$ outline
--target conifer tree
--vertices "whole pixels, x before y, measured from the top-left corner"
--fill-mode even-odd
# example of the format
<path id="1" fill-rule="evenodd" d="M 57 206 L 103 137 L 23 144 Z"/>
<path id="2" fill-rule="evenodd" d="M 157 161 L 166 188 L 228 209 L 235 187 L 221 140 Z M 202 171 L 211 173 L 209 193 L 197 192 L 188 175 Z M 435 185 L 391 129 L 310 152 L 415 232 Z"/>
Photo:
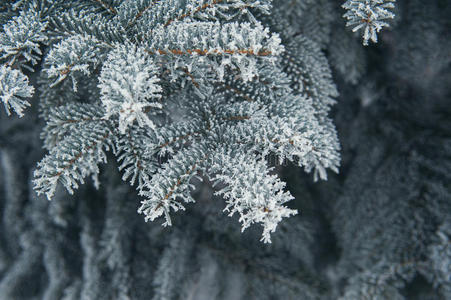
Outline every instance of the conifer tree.
<path id="1" fill-rule="evenodd" d="M 278 26 L 273 22 L 263 24 L 257 19 L 270 13 L 271 1 L 232 0 L 224 1 L 50 1 L 18 1 L 10 9 L 19 13 L 5 23 L 1 49 L 5 65 L 2 69 L 3 101 L 8 112 L 12 108 L 20 115 L 33 91 L 21 69 L 31 69 L 42 58 L 42 68 L 39 75 L 40 109 L 46 122 L 42 135 L 49 152 L 38 165 L 34 181 L 37 192 L 51 199 L 60 183 L 71 193 L 90 175 L 96 183 L 100 163 L 106 162 L 107 151 L 112 151 L 121 163 L 120 168 L 124 173 L 123 179 L 137 185 L 138 192 L 144 198 L 138 211 L 149 221 L 164 215 L 164 225 L 171 225 L 171 211 L 185 210 L 184 203 L 195 202 L 191 195 L 193 177 L 208 178 L 225 198 L 229 215 L 238 214 L 244 229 L 254 223 L 263 224 L 263 241 L 270 242 L 270 235 L 282 219 L 296 213 L 284 205 L 293 198 L 265 162 L 267 155 L 276 155 L 279 161 L 293 161 L 308 172 L 314 170 L 314 178 L 326 179 L 326 168 L 338 172 L 339 148 L 335 130 L 327 114 L 337 94 L 331 80 L 327 61 L 314 42 L 305 37 L 291 39 L 269 30 Z M 250 164 L 237 169 L 239 161 L 245 161 Z M 69 99 L 61 100 L 60 94 L 70 94 Z M 88 81 L 83 90 L 79 86 Z"/>
<path id="2" fill-rule="evenodd" d="M 450 165 L 450 47 L 448 35 L 450 7 L 445 1 L 217 0 L 137 0 L 19 0 L 0 2 L 0 98 L 6 110 L 0 110 L 0 299 L 375 299 L 448 299 L 450 295 Z"/>

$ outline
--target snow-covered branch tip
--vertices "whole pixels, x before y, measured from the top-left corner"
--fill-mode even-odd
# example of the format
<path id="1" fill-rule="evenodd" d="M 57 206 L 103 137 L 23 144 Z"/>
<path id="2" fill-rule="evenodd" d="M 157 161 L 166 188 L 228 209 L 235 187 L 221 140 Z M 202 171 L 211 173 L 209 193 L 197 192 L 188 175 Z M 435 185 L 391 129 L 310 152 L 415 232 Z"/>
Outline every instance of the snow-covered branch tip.
<path id="1" fill-rule="evenodd" d="M 28 84 L 28 79 L 21 71 L 13 69 L 7 66 L 0 66 L 0 98 L 2 101 L 5 108 L 7 114 L 10 115 L 13 109 L 21 118 L 23 115 L 23 111 L 27 106 L 31 106 L 29 102 L 24 99 L 32 96 L 34 92 L 34 88 Z"/>
<path id="2" fill-rule="evenodd" d="M 343 15 L 347 20 L 347 26 L 352 26 L 354 32 L 362 30 L 363 44 L 367 45 L 370 40 L 375 43 L 378 41 L 377 34 L 383 27 L 389 27 L 388 19 L 393 19 L 395 15 L 392 11 L 394 9 L 396 0 L 347 0 L 342 6 L 348 11 Z"/>

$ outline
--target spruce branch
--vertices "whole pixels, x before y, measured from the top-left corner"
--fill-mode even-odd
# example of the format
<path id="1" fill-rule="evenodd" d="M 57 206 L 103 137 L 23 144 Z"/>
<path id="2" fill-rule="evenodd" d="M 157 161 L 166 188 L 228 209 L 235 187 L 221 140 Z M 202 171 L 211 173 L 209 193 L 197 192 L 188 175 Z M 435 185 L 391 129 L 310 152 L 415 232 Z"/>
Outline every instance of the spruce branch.
<path id="1" fill-rule="evenodd" d="M 49 118 L 41 134 L 41 137 L 44 142 L 44 147 L 48 150 L 50 150 L 58 145 L 58 143 L 64 139 L 68 135 L 75 131 L 81 130 L 90 123 L 100 123 L 104 121 L 102 113 L 103 109 L 98 105 L 70 103 L 57 107 L 53 107 L 49 116 Z"/>
<path id="2" fill-rule="evenodd" d="M 347 20 L 347 26 L 352 26 L 354 32 L 362 30 L 363 43 L 366 47 L 370 39 L 373 43 L 377 43 L 377 33 L 384 27 L 390 27 L 386 20 L 393 19 L 395 15 L 392 11 L 394 9 L 396 0 L 347 0 L 342 6 L 348 11 L 343 15 Z"/>
<path id="3" fill-rule="evenodd" d="M 180 22 L 181 23 L 195 21 L 213 21 L 226 22 L 237 21 L 245 17 L 252 23 L 259 23 L 252 13 L 257 13 L 269 14 L 271 0 L 192 0 L 184 1 L 172 0 L 162 1 L 140 0 L 138 1 L 124 1 L 118 9 L 118 18 L 125 28 L 129 29 L 133 26 L 139 28 L 153 28 L 159 25 L 166 27 L 174 23 Z"/>
<path id="4" fill-rule="evenodd" d="M 106 162 L 106 157 L 105 150 L 109 150 L 113 145 L 113 133 L 107 121 L 101 119 L 95 123 L 90 119 L 86 121 L 78 121 L 78 126 L 71 128 L 72 130 L 67 136 L 54 147 L 50 151 L 38 164 L 38 167 L 34 173 L 35 178 L 34 180 L 35 188 L 38 194 L 45 194 L 49 200 L 51 199 L 59 182 L 71 193 L 78 187 L 78 182 L 84 183 L 84 178 L 91 175 L 97 183 L 96 175 L 99 173 L 98 164 L 102 162 Z M 68 112 L 78 111 L 79 107 L 70 106 L 65 108 Z M 73 113 L 76 120 L 77 113 Z M 97 117 L 101 116 L 97 112 Z"/>
<path id="5" fill-rule="evenodd" d="M 49 23 L 51 24 L 53 35 L 57 38 L 74 35 L 78 34 L 84 36 L 88 35 L 94 37 L 98 40 L 110 45 L 116 43 L 123 43 L 126 39 L 125 30 L 111 19 L 105 17 L 105 16 L 88 11 L 72 9 L 67 9 L 58 14 L 51 14 Z"/>
<path id="6" fill-rule="evenodd" d="M 285 184 L 278 179 L 276 175 L 269 175 L 270 170 L 263 160 L 256 161 L 244 154 L 239 154 L 234 151 L 221 148 L 212 156 L 210 170 L 214 174 L 212 181 L 225 184 L 225 187 L 215 193 L 221 195 L 226 199 L 227 205 L 224 210 L 232 217 L 236 212 L 240 216 L 239 220 L 242 224 L 242 232 L 253 223 L 261 223 L 263 227 L 263 232 L 261 240 L 267 243 L 271 243 L 270 234 L 275 231 L 278 223 L 284 218 L 297 214 L 297 211 L 286 207 L 283 204 L 294 198 L 289 193 L 283 191 Z"/>
<path id="7" fill-rule="evenodd" d="M 28 84 L 28 79 L 21 71 L 13 69 L 11 67 L 2 65 L 0 68 L 0 98 L 2 101 L 8 116 L 11 115 L 11 109 L 15 111 L 19 117 L 23 117 L 23 111 L 27 106 L 31 106 L 29 102 L 24 99 L 32 96 L 34 92 L 34 88 Z"/>
<path id="8" fill-rule="evenodd" d="M 255 9 L 268 14 L 270 1 L 240 0 L 209 0 L 195 1 L 189 0 L 184 11 L 182 9 L 182 13 L 173 18 L 166 21 L 164 25 L 167 26 L 174 22 L 181 21 L 190 18 L 208 19 L 217 20 L 218 17 L 225 19 L 229 21 L 241 15 L 247 15 L 251 16 L 249 9 Z M 253 17 L 251 20 L 255 20 Z"/>
<path id="9" fill-rule="evenodd" d="M 138 178 L 138 189 L 142 189 L 144 185 L 149 182 L 152 176 L 159 169 L 158 157 L 173 154 L 201 134 L 201 128 L 193 122 L 185 122 L 172 125 L 168 125 L 159 129 L 158 136 L 155 131 L 150 131 L 135 125 L 130 127 L 125 134 L 119 136 L 116 142 L 116 155 L 118 160 L 121 164 L 118 168 L 125 173 L 123 175 L 123 180 L 128 180 L 130 177 L 130 183 L 133 185 Z"/>
<path id="10" fill-rule="evenodd" d="M 222 25 L 220 23 L 204 22 L 190 22 L 188 23 L 175 23 L 167 27 L 161 26 L 157 26 L 146 39 L 147 48 L 150 53 L 160 55 L 188 55 L 187 60 L 185 63 L 189 71 L 192 67 L 203 63 L 204 59 L 201 56 L 217 56 L 221 59 L 217 66 L 217 72 L 221 81 L 224 71 L 224 67 L 232 65 L 239 68 L 242 76 L 245 80 L 249 80 L 256 75 L 256 61 L 253 56 L 265 58 L 266 57 L 271 61 L 284 50 L 280 44 L 280 40 L 277 35 L 269 33 L 269 30 L 260 25 L 253 26 L 249 23 L 229 23 Z"/>
<path id="11" fill-rule="evenodd" d="M 161 96 L 161 88 L 157 75 L 158 69 L 148 55 L 144 50 L 133 45 L 120 46 L 110 52 L 107 60 L 102 69 L 99 80 L 99 87 L 101 90 L 101 100 L 106 112 L 105 117 L 107 119 L 114 115 L 119 115 L 119 131 L 123 134 L 130 125 L 136 120 L 140 127 L 147 126 L 151 128 L 155 128 L 153 121 L 142 111 L 147 108 L 158 109 L 162 109 L 162 104 L 157 101 Z M 123 70 L 119 73 L 117 70 Z"/>
<path id="12" fill-rule="evenodd" d="M 152 221 L 164 214 L 165 220 L 163 226 L 171 226 L 172 222 L 169 214 L 171 209 L 176 212 L 179 210 L 185 210 L 184 206 L 178 199 L 182 200 L 187 203 L 195 202 L 190 193 L 195 188 L 190 182 L 194 175 L 195 176 L 197 171 L 205 169 L 204 163 L 209 155 L 205 144 L 201 143 L 197 143 L 192 147 L 183 149 L 180 151 L 166 163 L 161 168 L 152 178 L 150 181 L 145 184 L 139 194 L 147 199 L 142 201 L 138 212 L 144 214 L 146 221 Z"/>
<path id="13" fill-rule="evenodd" d="M 336 171 L 339 163 L 339 147 L 335 130 L 328 116 L 328 112 L 337 94 L 326 59 L 319 46 L 302 36 L 293 39 L 286 49 L 279 35 L 260 23 L 256 17 L 268 13 L 271 1 L 252 0 L 158 1 L 146 0 L 117 2 L 102 0 L 63 5 L 48 15 L 49 46 L 42 73 L 38 80 L 42 99 L 41 112 L 46 122 L 42 137 L 49 152 L 39 164 L 34 181 L 37 192 L 52 197 L 59 181 L 71 192 L 89 175 L 97 176 L 98 164 L 105 161 L 107 151 L 111 149 L 118 161 L 123 180 L 137 185 L 137 189 L 144 198 L 139 209 L 148 221 L 165 215 L 164 225 L 171 225 L 170 212 L 184 209 L 184 203 L 193 202 L 193 179 L 199 172 L 224 186 L 219 194 L 225 196 L 231 213 L 238 212 L 244 229 L 254 223 L 263 224 L 263 242 L 269 242 L 271 233 L 282 219 L 296 213 L 283 205 L 293 197 L 283 191 L 284 185 L 265 164 L 264 157 L 274 154 L 280 160 L 289 160 L 308 171 L 315 170 L 314 178 L 326 179 L 326 168 Z M 234 165 L 243 159 L 247 162 L 239 171 L 243 178 L 237 182 L 238 172 Z M 266 184 L 262 189 L 253 189 Z"/>
<path id="14" fill-rule="evenodd" d="M 48 22 L 42 19 L 38 10 L 31 6 L 29 9 L 20 11 L 19 15 L 14 17 L 7 23 L 3 25 L 3 32 L 0 32 L 0 60 L 6 60 L 6 64 L 10 66 L 17 64 L 30 70 L 33 70 L 24 64 L 25 62 L 29 62 L 33 65 L 37 64 L 41 54 L 40 44 L 48 41 L 45 32 Z M 24 60 L 19 61 L 20 57 Z"/>
<path id="15" fill-rule="evenodd" d="M 131 30 L 138 20 L 143 17 L 143 15 L 147 13 L 152 7 L 160 2 L 160 0 L 139 0 L 135 1 L 123 1 L 119 8 L 117 19 L 120 21 L 126 30 Z"/>
<path id="16" fill-rule="evenodd" d="M 74 91 L 77 92 L 77 78 L 81 75 L 89 76 L 98 63 L 102 60 L 102 55 L 108 50 L 107 46 L 91 36 L 73 35 L 63 40 L 51 49 L 46 58 L 44 71 L 47 72 L 49 78 L 57 78 L 51 85 L 51 88 L 58 84 L 69 76 L 71 77 Z"/>
<path id="17" fill-rule="evenodd" d="M 154 154 L 148 148 L 153 142 L 153 141 L 144 129 L 137 126 L 133 126 L 128 128 L 126 133 L 119 136 L 116 140 L 116 154 L 118 162 L 120 163 L 119 170 L 123 172 L 122 180 L 129 180 L 132 186 L 137 182 L 139 187 L 143 186 L 144 183 L 149 181 L 153 173 L 156 172 L 158 165 Z"/>

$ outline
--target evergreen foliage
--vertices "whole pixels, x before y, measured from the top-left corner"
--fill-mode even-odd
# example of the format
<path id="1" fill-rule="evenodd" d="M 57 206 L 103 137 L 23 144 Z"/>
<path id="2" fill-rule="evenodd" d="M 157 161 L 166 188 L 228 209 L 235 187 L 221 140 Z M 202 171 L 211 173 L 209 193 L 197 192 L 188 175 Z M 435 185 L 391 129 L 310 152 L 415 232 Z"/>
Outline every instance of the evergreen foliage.
<path id="1" fill-rule="evenodd" d="M 0 88 L 1 86 L 0 94 L 1 99 L 4 105 L 6 111 L 9 116 L 11 113 L 11 109 L 15 111 L 19 116 L 23 116 L 23 111 L 26 107 L 31 105 L 23 98 L 28 98 L 32 96 L 34 92 L 34 88 L 29 85 L 28 79 L 21 71 L 13 69 L 8 66 L 0 66 Z"/>
<path id="2" fill-rule="evenodd" d="M 384 27 L 388 27 L 389 25 L 386 20 L 394 18 L 394 13 L 391 11 L 394 7 L 394 3 L 397 0 L 348 0 L 342 5 L 348 11 L 343 15 L 347 20 L 347 26 L 353 26 L 353 31 L 363 30 L 363 45 L 368 45 L 368 41 L 377 42 L 377 33 Z"/>
<path id="3" fill-rule="evenodd" d="M 290 160 L 309 171 L 314 170 L 316 178 L 326 179 L 327 167 L 338 172 L 339 148 L 335 130 L 327 115 L 337 93 L 331 77 L 327 61 L 315 43 L 306 37 L 285 38 L 286 50 L 278 34 L 270 32 L 271 23 L 266 27 L 258 20 L 259 16 L 270 13 L 271 1 L 133 1 L 111 2 L 97 1 L 74 4 L 56 1 L 25 1 L 15 5 L 20 14 L 5 24 L 1 49 L 6 65 L 13 65 L 18 57 L 24 57 L 17 67 L 36 64 L 40 57 L 44 43 L 48 44 L 42 68 L 41 109 L 47 122 L 43 135 L 49 153 L 38 165 L 34 182 L 37 191 L 51 199 L 59 182 L 71 193 L 88 176 L 97 176 L 99 163 L 106 161 L 106 152 L 111 148 L 123 163 L 120 168 L 125 170 L 124 179 L 131 177 L 133 184 L 138 177 L 138 189 L 145 198 L 139 210 L 149 220 L 165 215 L 165 225 L 171 225 L 169 210 L 184 209 L 183 202 L 195 202 L 190 194 L 193 187 L 190 183 L 192 176 L 206 176 L 231 186 L 222 191 L 232 215 L 238 211 L 244 228 L 253 223 L 262 223 L 264 230 L 263 241 L 270 242 L 269 233 L 274 231 L 277 223 L 294 212 L 283 205 L 292 198 L 263 162 L 268 155 L 276 155 L 280 161 Z M 28 82 L 14 70 L 4 66 L 1 73 L 10 72 L 13 79 L 5 79 L 2 99 L 8 110 L 11 105 L 20 115 L 27 102 L 21 98 L 31 96 L 32 88 L 24 89 Z M 74 98 L 57 104 L 51 89 L 60 89 L 59 93 L 74 93 Z M 87 80 L 99 83 L 83 93 L 78 91 L 79 83 Z M 239 171 L 233 162 L 243 158 L 244 153 L 250 164 Z M 145 139 L 135 146 L 137 132 L 143 132 Z M 168 162 L 158 165 L 157 160 L 165 155 Z M 238 181 L 234 178 L 239 172 L 244 179 Z M 253 191 L 254 184 L 263 190 Z M 262 177 L 254 177 L 257 170 Z M 64 83 L 70 79 L 72 86 Z"/>
<path id="4" fill-rule="evenodd" d="M 0 116 L 0 299 L 386 299 L 440 300 L 451 298 L 450 276 L 451 146 L 449 94 L 451 80 L 448 31 L 450 8 L 445 1 L 395 1 L 374 1 L 284 0 L 127 1 L 111 0 L 23 0 L 0 3 L 0 97 L 7 111 Z M 383 30 L 396 9 L 396 22 L 391 30 Z M 366 48 L 360 45 L 374 40 L 376 32 L 380 43 Z M 161 220 L 166 227 L 144 221 Z M 361 35 L 346 29 L 346 21 L 352 27 Z M 7 117 L 12 111 L 23 118 Z M 53 200 L 46 202 L 37 192 Z"/>

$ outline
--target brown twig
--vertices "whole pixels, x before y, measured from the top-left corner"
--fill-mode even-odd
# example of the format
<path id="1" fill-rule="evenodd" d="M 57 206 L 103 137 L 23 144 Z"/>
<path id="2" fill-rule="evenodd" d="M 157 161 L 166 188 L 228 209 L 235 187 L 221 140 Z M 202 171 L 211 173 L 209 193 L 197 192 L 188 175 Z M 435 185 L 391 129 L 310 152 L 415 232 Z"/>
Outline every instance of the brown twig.
<path id="1" fill-rule="evenodd" d="M 166 200 L 170 198 L 173 194 L 175 190 L 182 182 L 182 177 L 185 176 L 189 175 L 196 170 L 198 163 L 194 163 L 192 167 L 187 170 L 183 175 L 179 177 L 176 183 L 172 186 L 170 190 L 165 196 L 162 200 Z M 199 164 L 205 161 L 208 157 L 206 154 L 203 159 L 199 162 Z M 156 210 L 158 206 L 154 209 Z"/>
<path id="2" fill-rule="evenodd" d="M 160 49 L 147 49 L 146 52 L 152 55 L 166 55 L 170 54 L 177 55 L 191 55 L 196 54 L 201 56 L 216 55 L 223 55 L 228 54 L 232 55 L 235 54 L 239 54 L 255 56 L 268 56 L 272 55 L 272 52 L 264 49 L 257 52 L 252 49 L 236 49 L 238 50 L 224 49 L 219 50 L 217 49 L 212 50 L 202 49 L 188 49 L 184 50 L 176 49 L 170 49 L 166 50 Z"/>
<path id="3" fill-rule="evenodd" d="M 189 72 L 187 68 L 183 68 L 183 70 L 188 77 L 190 77 L 190 78 L 192 82 L 195 87 L 199 88 L 199 84 L 195 79 L 195 78 L 193 74 Z"/>
<path id="4" fill-rule="evenodd" d="M 150 4 L 138 11 L 138 12 L 133 19 L 127 25 L 127 27 L 129 27 L 134 24 L 137 20 L 143 16 L 146 11 L 152 7 L 155 3 L 159 1 L 160 0 L 153 0 Z"/>
<path id="5" fill-rule="evenodd" d="M 113 7 L 109 5 L 102 0 L 93 0 L 98 3 L 103 7 L 108 10 L 114 15 L 118 14 L 117 13 L 116 9 Z"/>
<path id="6" fill-rule="evenodd" d="M 62 168 L 62 170 L 56 173 L 53 177 L 57 176 L 58 177 L 62 175 L 63 171 L 67 170 L 68 169 L 78 160 L 82 157 L 85 152 L 87 152 L 92 149 L 97 145 L 101 143 L 107 139 L 109 137 L 110 133 L 111 132 L 107 132 L 101 139 L 100 141 L 96 141 L 89 145 L 83 150 L 78 153 L 74 158 L 68 161 L 68 165 Z"/>

